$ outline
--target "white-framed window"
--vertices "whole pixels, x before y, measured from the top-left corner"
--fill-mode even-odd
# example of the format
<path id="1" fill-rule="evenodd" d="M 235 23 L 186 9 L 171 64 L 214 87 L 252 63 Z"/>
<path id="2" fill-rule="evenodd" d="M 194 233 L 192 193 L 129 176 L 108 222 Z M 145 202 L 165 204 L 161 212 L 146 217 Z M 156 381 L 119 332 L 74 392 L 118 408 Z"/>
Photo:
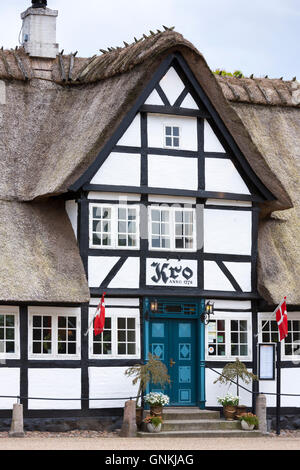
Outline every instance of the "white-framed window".
<path id="1" fill-rule="evenodd" d="M 29 336 L 28 334 L 29 345 L 28 350 L 30 359 L 80 359 L 80 308 L 74 308 L 64 307 L 60 308 L 54 307 L 29 307 Z"/>
<path id="2" fill-rule="evenodd" d="M 90 248 L 119 249 L 139 249 L 139 206 L 135 205 L 124 205 L 94 204 L 90 204 Z"/>
<path id="3" fill-rule="evenodd" d="M 206 360 L 229 360 L 239 358 L 242 360 L 251 360 L 252 350 L 251 323 L 249 317 L 241 316 L 237 313 L 233 313 L 232 316 L 225 315 L 217 312 L 206 328 Z"/>
<path id="4" fill-rule="evenodd" d="M 139 309 L 113 308 L 106 307 L 104 331 L 101 335 L 94 336 L 93 326 L 91 328 L 89 334 L 89 349 L 91 358 L 106 359 L 122 358 L 127 359 L 135 359 L 140 358 L 140 316 Z M 95 308 L 90 308 L 89 311 L 90 323 L 95 315 Z"/>
<path id="5" fill-rule="evenodd" d="M 11 359 L 20 359 L 20 345 L 19 322 L 19 307 L 0 306 L 0 360 Z"/>
<path id="6" fill-rule="evenodd" d="M 300 360 L 300 312 L 288 312 L 288 335 L 281 343 L 281 355 L 283 360 Z M 270 313 L 264 313 L 260 314 L 259 321 L 259 342 L 268 343 L 275 343 L 279 341 L 279 332 L 277 323 L 274 315 L 273 319 L 270 319 Z"/>
<path id="7" fill-rule="evenodd" d="M 160 206 L 149 206 L 149 249 L 154 250 L 185 251 L 196 251 L 196 230 L 195 209 L 191 208 L 170 207 Z"/>
<path id="8" fill-rule="evenodd" d="M 170 125 L 166 124 L 165 126 L 164 124 L 164 147 L 166 148 L 170 148 L 179 149 L 180 147 L 180 135 L 181 131 L 179 126 Z"/>

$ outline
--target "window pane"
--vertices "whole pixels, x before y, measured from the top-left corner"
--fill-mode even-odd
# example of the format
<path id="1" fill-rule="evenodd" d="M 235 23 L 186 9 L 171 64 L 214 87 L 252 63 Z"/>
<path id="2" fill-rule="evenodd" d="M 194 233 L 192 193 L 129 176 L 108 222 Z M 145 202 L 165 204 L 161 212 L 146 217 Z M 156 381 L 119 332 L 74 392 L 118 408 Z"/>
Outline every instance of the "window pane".
<path id="1" fill-rule="evenodd" d="M 219 345 L 217 346 L 218 350 L 218 355 L 223 356 L 225 356 L 225 345 Z"/>
<path id="2" fill-rule="evenodd" d="M 231 355 L 237 356 L 238 354 L 239 356 L 239 350 L 238 345 L 231 345 Z"/>
<path id="3" fill-rule="evenodd" d="M 39 342 L 34 342 L 33 345 L 33 353 L 41 353 L 41 343 Z"/>
<path id="4" fill-rule="evenodd" d="M 66 339 L 66 330 L 59 329 L 58 332 L 58 340 L 61 341 L 65 341 Z"/>
<path id="5" fill-rule="evenodd" d="M 67 350 L 66 351 L 67 344 L 64 342 L 58 342 L 58 353 L 61 354 L 66 354 Z"/>
<path id="6" fill-rule="evenodd" d="M 14 329 L 12 328 L 7 328 L 6 331 L 6 339 L 14 340 Z"/>
<path id="7" fill-rule="evenodd" d="M 240 355 L 247 356 L 248 354 L 248 346 L 246 345 L 241 345 L 240 348 Z"/>
<path id="8" fill-rule="evenodd" d="M 9 353 L 14 353 L 15 351 L 14 342 L 6 342 L 6 352 Z"/>
<path id="9" fill-rule="evenodd" d="M 151 212 L 153 222 L 154 221 L 158 221 L 159 223 L 160 219 L 160 211 L 158 210 L 152 210 Z"/>
<path id="10" fill-rule="evenodd" d="M 239 327 L 238 329 L 238 321 L 234 320 L 231 320 L 231 330 L 234 331 L 238 331 Z"/>
<path id="11" fill-rule="evenodd" d="M 122 355 L 126 354 L 126 343 L 119 343 L 118 346 L 118 354 Z"/>
<path id="12" fill-rule="evenodd" d="M 112 354 L 111 343 L 104 343 L 103 346 L 103 354 L 107 354 L 108 355 Z"/>
<path id="13" fill-rule="evenodd" d="M 118 329 L 125 329 L 126 327 L 126 319 L 124 318 L 118 318 Z"/>
<path id="14" fill-rule="evenodd" d="M 179 137 L 179 127 L 173 127 L 173 136 Z"/>
<path id="15" fill-rule="evenodd" d="M 173 141 L 173 146 L 175 147 L 179 147 L 179 138 L 174 138 Z"/>
<path id="16" fill-rule="evenodd" d="M 120 341 L 125 342 L 126 340 L 126 332 L 122 330 L 119 330 L 118 333 L 118 341 Z"/>
<path id="17" fill-rule="evenodd" d="M 135 331 L 128 331 L 127 336 L 128 343 L 129 342 L 135 342 Z"/>
<path id="18" fill-rule="evenodd" d="M 0 327 L 3 326 L 4 326 L 4 315 L 0 315 Z"/>
<path id="19" fill-rule="evenodd" d="M 170 137 L 166 137 L 166 146 L 172 146 L 172 138 Z"/>
<path id="20" fill-rule="evenodd" d="M 9 326 L 14 327 L 14 316 L 12 315 L 6 315 L 6 326 L 9 327 Z"/>
<path id="21" fill-rule="evenodd" d="M 41 316 L 33 316 L 33 327 L 41 327 Z"/>
<path id="22" fill-rule="evenodd" d="M 166 131 L 166 135 L 171 136 L 172 135 L 172 131 L 170 126 L 166 126 L 165 131 Z"/>
<path id="23" fill-rule="evenodd" d="M 128 318 L 127 321 L 127 325 L 128 329 L 135 329 L 135 318 Z"/>
<path id="24" fill-rule="evenodd" d="M 68 343 L 68 354 L 76 354 L 76 343 Z"/>
<path id="25" fill-rule="evenodd" d="M 136 354 L 136 345 L 134 343 L 130 343 L 129 345 L 128 343 L 128 354 L 132 355 Z"/>

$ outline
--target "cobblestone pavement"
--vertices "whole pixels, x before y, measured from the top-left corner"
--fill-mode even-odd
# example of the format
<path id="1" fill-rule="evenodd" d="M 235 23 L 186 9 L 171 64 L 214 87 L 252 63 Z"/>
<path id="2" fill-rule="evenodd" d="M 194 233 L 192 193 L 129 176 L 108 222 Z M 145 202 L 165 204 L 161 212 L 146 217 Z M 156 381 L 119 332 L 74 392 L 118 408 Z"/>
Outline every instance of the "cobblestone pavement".
<path id="1" fill-rule="evenodd" d="M 0 450 L 109 450 L 153 450 L 154 452 L 162 450 L 220 450 L 224 449 L 237 450 L 300 450 L 300 431 L 283 431 L 280 437 L 272 433 L 266 437 L 256 438 L 219 438 L 215 439 L 203 438 L 182 439 L 176 438 L 121 438 L 115 433 L 110 433 L 91 431 L 72 431 L 65 433 L 27 432 L 25 438 L 9 438 L 7 433 L 0 433 Z"/>

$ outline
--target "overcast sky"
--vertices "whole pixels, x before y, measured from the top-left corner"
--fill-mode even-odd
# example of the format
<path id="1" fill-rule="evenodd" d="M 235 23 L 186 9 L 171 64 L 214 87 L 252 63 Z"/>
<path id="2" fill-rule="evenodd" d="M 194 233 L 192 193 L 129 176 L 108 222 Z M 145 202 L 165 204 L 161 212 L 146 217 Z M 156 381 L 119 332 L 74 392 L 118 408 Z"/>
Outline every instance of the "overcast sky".
<path id="1" fill-rule="evenodd" d="M 78 51 L 78 56 L 90 56 L 98 52 L 99 48 L 123 45 L 122 41 L 131 42 L 134 36 L 139 37 L 150 29 L 161 29 L 161 25 L 173 26 L 198 48 L 202 52 L 211 68 L 215 69 L 220 67 L 229 71 L 240 70 L 248 77 L 252 72 L 256 76 L 283 77 L 288 80 L 296 76 L 300 80 L 300 0 L 126 0 L 48 0 L 48 7 L 59 10 L 57 29 L 57 39 L 60 49 L 64 49 L 66 53 Z M 31 5 L 31 0 L 0 0 L 0 44 L 7 48 L 15 47 L 18 43 L 18 37 L 21 25 L 20 13 Z"/>

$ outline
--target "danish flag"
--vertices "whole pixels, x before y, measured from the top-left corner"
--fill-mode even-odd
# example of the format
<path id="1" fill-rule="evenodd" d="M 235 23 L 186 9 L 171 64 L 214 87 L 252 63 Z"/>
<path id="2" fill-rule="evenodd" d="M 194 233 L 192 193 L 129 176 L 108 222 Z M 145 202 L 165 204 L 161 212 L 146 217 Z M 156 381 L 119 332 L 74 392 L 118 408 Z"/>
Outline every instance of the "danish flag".
<path id="1" fill-rule="evenodd" d="M 287 312 L 286 301 L 286 297 L 284 297 L 284 300 L 280 303 L 275 311 L 276 313 L 276 319 L 280 335 L 280 341 L 287 337 L 288 333 L 288 321 Z"/>
<path id="2" fill-rule="evenodd" d="M 104 299 L 105 293 L 103 293 L 102 296 L 101 300 L 96 310 L 94 320 L 94 332 L 95 336 L 99 335 L 103 332 L 104 328 L 105 320 L 105 303 Z"/>

